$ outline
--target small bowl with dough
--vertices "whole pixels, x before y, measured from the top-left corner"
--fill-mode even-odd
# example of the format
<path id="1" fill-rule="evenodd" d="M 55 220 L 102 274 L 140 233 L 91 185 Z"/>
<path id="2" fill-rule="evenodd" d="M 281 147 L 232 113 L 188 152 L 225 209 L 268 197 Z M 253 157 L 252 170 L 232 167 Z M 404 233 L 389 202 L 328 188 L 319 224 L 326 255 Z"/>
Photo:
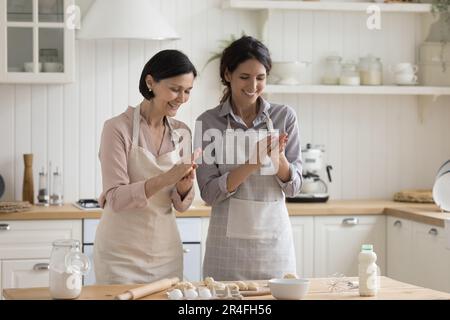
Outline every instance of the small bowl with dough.
<path id="1" fill-rule="evenodd" d="M 300 300 L 304 298 L 308 292 L 310 283 L 309 279 L 303 279 L 285 278 L 283 279 L 271 279 L 268 283 L 272 296 L 279 300 Z"/>

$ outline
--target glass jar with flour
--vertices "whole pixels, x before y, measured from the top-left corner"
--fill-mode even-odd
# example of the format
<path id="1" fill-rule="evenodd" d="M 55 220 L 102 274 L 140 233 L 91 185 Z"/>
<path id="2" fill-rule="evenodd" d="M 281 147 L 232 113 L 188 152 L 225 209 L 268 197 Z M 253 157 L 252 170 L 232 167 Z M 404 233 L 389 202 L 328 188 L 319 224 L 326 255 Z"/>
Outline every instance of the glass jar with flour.
<path id="1" fill-rule="evenodd" d="M 356 63 L 352 61 L 348 61 L 342 65 L 342 70 L 339 82 L 340 85 L 355 86 L 359 86 L 360 84 L 360 78 L 358 70 Z"/>
<path id="2" fill-rule="evenodd" d="M 362 85 L 382 85 L 382 64 L 380 58 L 375 57 L 369 54 L 368 56 L 360 58 L 359 67 L 360 80 Z"/>
<path id="3" fill-rule="evenodd" d="M 325 58 L 325 66 L 324 73 L 321 80 L 321 83 L 325 85 L 338 85 L 341 74 L 341 63 L 342 59 L 340 56 L 336 55 L 331 55 Z"/>
<path id="4" fill-rule="evenodd" d="M 80 241 L 71 239 L 54 240 L 50 260 L 50 272 L 49 276 L 50 294 L 53 299 L 75 299 L 81 294 L 82 286 L 82 276 L 87 274 L 90 268 L 90 262 L 88 257 L 81 252 L 80 247 Z"/>

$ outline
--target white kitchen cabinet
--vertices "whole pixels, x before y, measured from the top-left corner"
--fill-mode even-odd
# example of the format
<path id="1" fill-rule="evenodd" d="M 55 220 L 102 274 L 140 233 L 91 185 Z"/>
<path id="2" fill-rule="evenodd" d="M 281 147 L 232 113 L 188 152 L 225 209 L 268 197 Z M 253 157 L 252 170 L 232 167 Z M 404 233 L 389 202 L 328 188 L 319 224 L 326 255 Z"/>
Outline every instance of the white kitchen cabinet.
<path id="1" fill-rule="evenodd" d="M 47 266 L 51 254 L 53 241 L 59 239 L 75 239 L 81 242 L 82 238 L 82 224 L 81 220 L 36 220 L 34 221 L 0 221 L 0 263 L 1 267 L 0 280 L 1 289 L 10 288 L 23 287 L 48 286 L 48 271 Z"/>
<path id="2" fill-rule="evenodd" d="M 0 260 L 11 259 L 22 259 L 49 258 L 52 250 L 52 242 L 57 239 L 72 239 L 81 240 L 81 220 L 45 220 L 33 221 L 0 221 L 4 228 L 0 229 Z"/>
<path id="3" fill-rule="evenodd" d="M 450 251 L 446 247 L 446 240 L 444 228 L 413 222 L 412 233 L 412 260 L 410 265 L 405 265 L 404 268 L 411 268 L 414 275 L 414 284 L 437 290 L 450 292 Z"/>
<path id="4" fill-rule="evenodd" d="M 27 1 L 17 0 L 0 0 L 0 56 L 4 57 L 0 62 L 0 83 L 68 83 L 74 81 L 75 43 L 75 34 L 76 8 L 73 0 L 31 0 Z"/>
<path id="5" fill-rule="evenodd" d="M 387 237 L 387 276 L 400 281 L 408 283 L 414 283 L 414 275 L 412 238 L 413 234 L 412 232 L 413 222 L 409 220 L 388 216 L 386 221 Z"/>
<path id="6" fill-rule="evenodd" d="M 177 218 L 176 220 L 182 243 L 184 255 L 183 264 L 183 276 L 185 281 L 200 281 L 201 279 L 201 241 L 202 227 L 201 218 Z"/>
<path id="7" fill-rule="evenodd" d="M 201 256 L 201 246 L 196 243 L 183 243 L 184 260 L 183 263 L 184 264 L 183 273 L 184 280 L 192 282 L 197 281 L 202 281 Z"/>
<path id="8" fill-rule="evenodd" d="M 314 273 L 314 256 L 313 252 L 314 248 L 314 218 L 311 216 L 291 216 L 290 218 L 291 222 L 296 256 L 297 274 L 298 275 L 303 278 L 304 277 L 308 278 L 313 277 Z"/>
<path id="9" fill-rule="evenodd" d="M 385 216 L 380 215 L 372 216 L 363 215 L 359 216 L 338 216 L 314 217 L 314 237 L 315 241 L 314 260 L 314 277 L 327 277 L 337 273 L 347 276 L 358 276 L 358 255 L 361 250 L 361 244 L 373 244 L 377 257 L 377 264 L 381 270 L 381 274 L 384 274 L 385 268 L 386 237 L 385 222 Z"/>
<path id="10" fill-rule="evenodd" d="M 38 260 L 7 260 L 2 262 L 2 281 L 4 288 L 19 288 L 42 287 L 47 287 L 49 284 L 49 272 L 48 268 L 49 264 L 49 259 L 40 259 Z"/>

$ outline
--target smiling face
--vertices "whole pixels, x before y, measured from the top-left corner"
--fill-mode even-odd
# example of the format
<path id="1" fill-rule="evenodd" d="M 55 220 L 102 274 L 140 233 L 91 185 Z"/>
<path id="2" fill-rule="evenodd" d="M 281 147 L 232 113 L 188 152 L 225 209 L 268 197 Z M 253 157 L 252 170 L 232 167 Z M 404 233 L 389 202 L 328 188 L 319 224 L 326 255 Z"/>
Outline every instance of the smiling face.
<path id="1" fill-rule="evenodd" d="M 247 106 L 256 104 L 258 98 L 263 92 L 266 85 L 266 79 L 267 75 L 266 68 L 257 59 L 249 59 L 238 65 L 238 67 L 231 73 L 227 71 L 225 73 L 225 79 L 230 83 L 233 101 L 238 106 Z"/>
<path id="2" fill-rule="evenodd" d="M 159 82 L 156 82 L 151 75 L 147 75 L 146 80 L 147 85 L 153 90 L 155 96 L 153 99 L 155 104 L 165 116 L 172 117 L 176 116 L 177 111 L 182 104 L 188 101 L 190 94 L 190 92 L 193 86 L 194 77 L 193 73 L 189 73 L 173 77 L 160 80 Z"/>

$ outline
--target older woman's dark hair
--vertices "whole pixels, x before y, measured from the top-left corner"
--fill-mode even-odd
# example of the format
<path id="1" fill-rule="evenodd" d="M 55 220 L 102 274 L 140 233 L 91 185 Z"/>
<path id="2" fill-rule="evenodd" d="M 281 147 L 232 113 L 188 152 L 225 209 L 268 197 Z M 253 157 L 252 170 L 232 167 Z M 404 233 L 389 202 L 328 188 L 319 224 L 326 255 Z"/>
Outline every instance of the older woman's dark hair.
<path id="1" fill-rule="evenodd" d="M 148 61 L 144 67 L 140 78 L 139 89 L 140 92 L 148 101 L 154 97 L 154 93 L 148 89 L 146 82 L 146 76 L 151 75 L 156 82 L 164 79 L 186 74 L 193 73 L 195 79 L 197 72 L 193 64 L 185 54 L 177 50 L 162 50 L 156 54 Z"/>
<path id="2" fill-rule="evenodd" d="M 221 100 L 221 103 L 225 102 L 231 95 L 231 87 L 229 82 L 225 78 L 225 73 L 227 70 L 231 73 L 235 71 L 240 64 L 250 59 L 256 59 L 265 67 L 267 75 L 271 71 L 272 63 L 269 50 L 262 42 L 250 36 L 244 36 L 239 39 L 234 41 L 226 48 L 224 50 L 221 57 L 220 68 L 220 75 L 222 83 L 225 87 L 223 96 Z"/>

